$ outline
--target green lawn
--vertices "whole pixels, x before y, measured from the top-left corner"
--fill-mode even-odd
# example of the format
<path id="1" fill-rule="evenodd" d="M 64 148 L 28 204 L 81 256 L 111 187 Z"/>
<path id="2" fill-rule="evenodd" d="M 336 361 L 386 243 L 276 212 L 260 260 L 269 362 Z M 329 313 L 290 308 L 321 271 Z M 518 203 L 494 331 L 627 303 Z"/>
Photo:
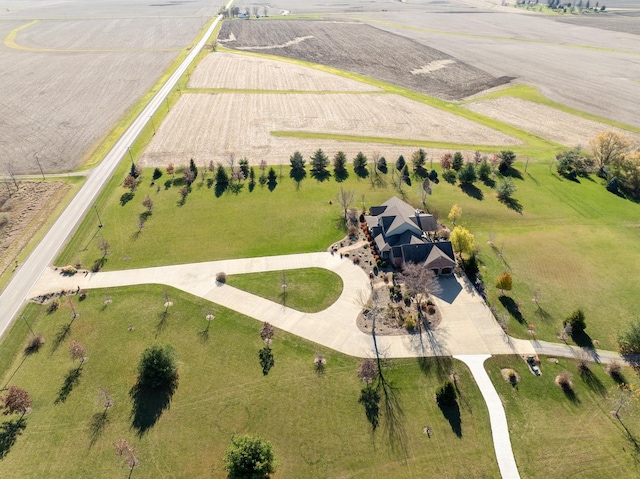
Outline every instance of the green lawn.
<path id="1" fill-rule="evenodd" d="M 265 272 L 252 274 L 228 275 L 226 282 L 229 285 L 257 295 L 278 303 L 282 303 L 291 308 L 301 311 L 311 313 L 322 311 L 335 302 L 342 292 L 343 284 L 342 279 L 337 274 L 322 268 L 307 268 L 294 270 Z M 286 290 L 281 286 L 286 283 Z"/>
<path id="2" fill-rule="evenodd" d="M 586 315 L 587 333 L 604 348 L 616 349 L 616 333 L 635 317 L 635 298 L 640 288 L 640 252 L 637 247 L 640 236 L 640 205 L 607 192 L 599 178 L 580 179 L 580 184 L 557 177 L 554 169 L 550 170 L 548 160 L 530 161 L 525 174 L 523 163 L 515 164 L 523 177 L 515 180 L 517 190 L 514 196 L 522 207 L 522 214 L 508 208 L 497 200 L 494 191 L 480 183 L 476 183 L 483 199 L 477 199 L 466 194 L 457 186 L 442 182 L 433 188 L 433 195 L 428 198 L 429 208 L 445 219 L 452 204 L 460 205 L 464 213 L 457 223 L 467 227 L 475 236 L 475 243 L 484 266 L 481 271 L 486 283 L 490 303 L 497 308 L 498 313 L 509 317 L 509 333 L 515 336 L 526 337 L 527 324 L 534 324 L 539 338 L 555 341 L 563 320 L 577 308 L 582 308 Z M 499 300 L 499 291 L 493 285 L 503 271 L 510 271 L 513 276 L 513 290 L 506 295 L 520 304 L 521 322 L 509 314 Z M 539 294 L 540 312 L 532 301 L 536 290 Z M 494 246 L 487 244 L 492 234 Z"/>
<path id="3" fill-rule="evenodd" d="M 462 206 L 463 214 L 458 223 L 468 228 L 475 236 L 490 301 L 500 314 L 510 317 L 509 330 L 513 336 L 527 337 L 528 324 L 534 324 L 539 338 L 554 341 L 564 318 L 577 308 L 582 308 L 586 316 L 588 334 L 601 348 L 616 349 L 615 334 L 633 318 L 635 293 L 640 289 L 640 256 L 638 252 L 640 205 L 608 193 L 598 178 L 581 179 L 579 183 L 559 178 L 544 157 L 530 161 L 525 174 L 523 162 L 515 163 L 522 179 L 515 179 L 517 190 L 514 195 L 522 209 L 520 213 L 499 202 L 491 188 L 479 182 L 473 197 L 459 187 L 440 180 L 427 200 L 428 209 L 447 223 L 446 215 L 454 203 Z M 357 191 L 353 206 L 362 207 L 362 194 L 367 208 L 397 194 L 387 173 L 387 186 L 373 188 L 369 180 L 359 179 L 353 174 L 342 184 L 330 179 L 322 183 L 308 177 L 296 189 L 296 183 L 287 177 L 289 168 L 283 167 L 283 177 L 273 191 L 258 185 L 250 192 L 247 186 L 237 195 L 227 192 L 219 197 L 197 178 L 184 206 L 179 206 L 178 186 L 167 189 L 150 186 L 148 170 L 132 201 L 121 207 L 118 200 L 126 190 L 118 184 L 120 176 L 114 179 L 99 208 L 104 227 L 97 234 L 112 243 L 105 268 L 110 270 L 221 259 L 322 251 L 345 234 L 341 220 L 342 212 L 335 198 L 340 187 Z M 97 218 L 90 213 L 56 264 L 81 262 L 88 267 L 101 256 L 96 238 Z M 512 271 L 514 286 L 507 296 L 519 304 L 522 318 L 511 317 L 499 299 L 499 291 L 492 285 L 504 270 Z M 154 211 L 138 236 L 138 216 L 145 210 L 141 203 L 148 193 L 155 201 Z M 408 202 L 421 207 L 419 180 L 404 189 Z M 541 310 L 531 301 L 537 291 Z M 491 233 L 494 245 L 487 244 Z"/>
<path id="4" fill-rule="evenodd" d="M 476 477 L 494 478 L 498 475 L 486 409 L 477 387 L 463 364 L 449 360 L 392 360 L 384 370 L 398 401 L 393 424 L 381 405 L 381 424 L 373 434 L 358 398 L 363 384 L 355 375 L 359 361 L 277 330 L 272 346 L 276 364 L 267 377 L 263 376 L 258 361 L 260 323 L 176 290 L 169 290 L 174 304 L 163 322 L 164 288 L 156 286 L 91 291 L 87 299 L 75 305 L 80 314 L 71 327 L 70 334 L 55 348 L 55 336 L 71 318 L 66 300 L 58 311 L 47 316 L 43 307 L 29 305 L 24 316 L 47 341 L 40 351 L 27 357 L 23 355 L 25 328 L 19 321 L 0 347 L 5 365 L 11 350 L 15 355 L 2 377 L 2 382 L 27 388 L 34 400 L 32 413 L 25 417 L 26 427 L 13 443 L 0 431 L 0 467 L 3 477 L 126 477 L 129 471 L 117 460 L 112 442 L 122 436 L 137 448 L 141 464 L 132 477 L 225 477 L 221 460 L 233 433 L 258 433 L 273 442 L 280 466 L 274 478 L 325 477 L 423 477 L 426 470 L 438 477 L 465 477 L 471 469 Z M 174 344 L 179 361 L 180 381 L 169 407 L 162 411 L 156 423 L 141 433 L 132 426 L 132 403 L 128 393 L 135 382 L 135 368 L 142 349 L 154 343 Z M 457 370 L 464 399 L 460 405 L 461 437 L 456 435 L 432 398 L 443 377 L 440 365 Z M 67 353 L 71 338 L 86 345 L 88 360 L 65 401 L 55 403 L 67 374 L 76 367 Z M 103 411 L 97 397 L 102 386 L 109 390 L 116 401 L 100 434 L 92 433 L 92 418 Z M 317 374 L 312 363 L 316 353 L 323 353 L 327 359 L 326 372 Z M 215 316 L 205 337 L 206 314 L 210 307 Z M 421 431 L 428 424 L 434 432 L 430 440 Z M 113 302 L 104 306 L 106 294 Z"/>
<path id="5" fill-rule="evenodd" d="M 505 406 L 515 458 L 522 478 L 578 477 L 599 479 L 603 477 L 634 478 L 640 473 L 639 452 L 630 441 L 621 423 L 609 413 L 615 407 L 611 396 L 616 384 L 605 372 L 602 365 L 594 364 L 590 367 L 593 375 L 588 381 L 582 378 L 578 372 L 574 360 L 560 359 L 557 365 L 542 357 L 542 377 L 534 377 L 520 358 L 507 356 L 492 357 L 484 364 Z M 636 438 L 640 440 L 640 415 L 636 404 L 631 410 L 623 410 L 622 421 Z M 570 400 L 554 382 L 555 376 L 565 369 L 573 375 L 575 399 Z M 516 389 L 507 383 L 500 374 L 501 368 L 511 368 L 517 371 L 522 378 Z M 637 376 L 628 368 L 625 372 L 626 379 L 637 382 Z"/>
<path id="6" fill-rule="evenodd" d="M 121 167 L 99 206 L 100 214 L 104 227 L 99 231 L 96 214 L 89 214 L 56 263 L 60 265 L 79 262 L 89 268 L 102 254 L 98 248 L 98 237 L 105 237 L 111 245 L 105 268 L 111 270 L 224 259 L 322 251 L 345 235 L 343 213 L 335 197 L 341 187 L 357 192 L 352 206 L 361 208 L 363 194 L 366 207 L 384 202 L 395 193 L 389 179 L 387 187 L 372 188 L 369 179 L 358 179 L 351 169 L 349 178 L 340 184 L 332 178 L 322 183 L 308 177 L 297 187 L 296 182 L 288 177 L 290 168 L 282 167 L 283 177 L 272 192 L 268 187 L 258 185 L 250 192 L 247 184 L 237 196 L 227 191 L 219 197 L 199 177 L 193 185 L 191 193 L 182 207 L 178 205 L 180 198 L 179 187 L 164 188 L 150 185 L 152 170 L 144 170 L 144 178 L 133 199 L 121 207 L 120 198 L 127 190 L 119 185 L 128 170 Z M 142 232 L 138 235 L 139 215 L 146 210 L 141 203 L 148 193 L 156 205 Z M 415 189 L 410 191 L 409 200 L 419 201 L 419 192 Z M 162 186 L 167 178 L 166 172 L 157 183 Z M 414 148 L 407 148 L 407 155 L 411 154 Z"/>

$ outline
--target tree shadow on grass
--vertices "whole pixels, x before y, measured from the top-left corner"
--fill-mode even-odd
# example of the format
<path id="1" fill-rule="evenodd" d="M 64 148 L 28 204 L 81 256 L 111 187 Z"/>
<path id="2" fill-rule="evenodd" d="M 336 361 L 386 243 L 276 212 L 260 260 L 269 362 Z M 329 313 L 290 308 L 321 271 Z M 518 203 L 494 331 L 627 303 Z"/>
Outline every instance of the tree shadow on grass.
<path id="1" fill-rule="evenodd" d="M 69 395 L 77 384 L 79 383 L 82 370 L 82 367 L 74 368 L 69 370 L 54 402 L 55 405 L 65 402 Z"/>
<path id="2" fill-rule="evenodd" d="M 483 192 L 479 188 L 474 185 L 470 183 L 464 183 L 460 185 L 460 188 L 464 193 L 473 198 L 480 201 L 484 199 Z"/>
<path id="3" fill-rule="evenodd" d="M 209 340 L 209 329 L 208 327 L 203 330 L 198 332 L 197 334 L 199 339 L 202 343 L 207 343 Z"/>
<path id="4" fill-rule="evenodd" d="M 519 202 L 517 199 L 510 197 L 508 198 L 499 199 L 499 201 L 510 209 L 515 211 L 520 214 L 522 214 L 523 208 L 523 207 Z"/>
<path id="5" fill-rule="evenodd" d="M 347 170 L 346 169 L 344 170 L 334 170 L 334 177 L 337 183 L 338 181 L 339 183 L 344 181 L 348 178 L 349 174 Z"/>
<path id="6" fill-rule="evenodd" d="M 449 356 L 436 356 L 434 357 L 418 357 L 417 360 L 419 366 L 422 372 L 427 376 L 435 374 L 439 381 L 445 380 L 448 376 L 452 367 L 452 358 Z"/>
<path id="7" fill-rule="evenodd" d="M 354 172 L 359 178 L 364 179 L 368 178 L 369 176 L 369 170 L 366 167 L 362 168 L 354 169 Z"/>
<path id="8" fill-rule="evenodd" d="M 495 180 L 494 180 L 491 178 L 487 178 L 483 180 L 482 179 L 483 184 L 488 187 L 493 189 L 494 187 L 495 189 L 496 184 Z"/>
<path id="9" fill-rule="evenodd" d="M 319 182 L 323 182 L 329 179 L 331 176 L 330 172 L 327 170 L 316 171 L 312 170 L 310 174 L 312 178 L 316 179 Z"/>
<path id="10" fill-rule="evenodd" d="M 0 460 L 4 458 L 10 451 L 13 445 L 16 443 L 18 436 L 20 436 L 26 427 L 26 422 L 21 418 L 18 420 L 5 421 L 0 427 Z"/>
<path id="11" fill-rule="evenodd" d="M 367 419 L 371 425 L 374 432 L 377 428 L 379 423 L 379 410 L 380 396 L 376 388 L 372 388 L 370 384 L 362 389 L 358 402 L 364 406 Z"/>
<path id="12" fill-rule="evenodd" d="M 107 412 L 107 408 L 104 411 L 96 413 L 93 415 L 89 425 L 90 439 L 89 447 L 91 448 L 97 441 L 102 434 L 108 422 L 109 418 Z"/>
<path id="13" fill-rule="evenodd" d="M 619 417 L 618 419 L 625 431 L 626 438 L 629 442 L 632 449 L 631 453 L 633 458 L 636 465 L 640 462 L 640 441 L 628 428 Z"/>
<path id="14" fill-rule="evenodd" d="M 289 176 L 296 182 L 296 189 L 297 191 L 300 187 L 300 183 L 306 178 L 307 174 L 306 170 L 304 169 L 291 169 L 290 172 Z"/>
<path id="15" fill-rule="evenodd" d="M 510 296 L 502 295 L 498 298 L 501 303 L 512 317 L 522 324 L 525 322 L 524 318 L 521 313 L 517 304 Z"/>
<path id="16" fill-rule="evenodd" d="M 591 390 L 598 394 L 602 397 L 605 397 L 607 393 L 607 389 L 606 388 L 601 381 L 590 369 L 580 370 L 580 376 L 581 378 Z"/>
<path id="17" fill-rule="evenodd" d="M 156 325 L 156 337 L 163 332 L 166 327 L 168 323 L 168 310 L 166 307 L 165 310 L 161 311 L 158 315 L 159 320 L 157 324 Z"/>
<path id="18" fill-rule="evenodd" d="M 139 437 L 145 434 L 150 428 L 154 426 L 161 416 L 165 409 L 169 409 L 171 400 L 178 383 L 176 378 L 171 384 L 156 388 L 151 388 L 137 384 L 132 387 L 129 393 L 133 404 L 130 417 L 132 421 L 132 426 L 136 431 Z"/>
<path id="19" fill-rule="evenodd" d="M 53 340 L 51 354 L 55 352 L 68 336 L 70 334 L 71 330 L 72 321 L 60 328 Z"/>
<path id="20" fill-rule="evenodd" d="M 462 423 L 459 405 L 455 399 L 451 401 L 442 402 L 438 401 L 438 405 L 443 415 L 448 421 L 450 425 L 452 430 L 458 438 L 462 438 Z"/>
<path id="21" fill-rule="evenodd" d="M 271 192 L 275 189 L 277 185 L 277 181 L 273 180 L 275 181 L 269 181 L 267 184 L 269 191 Z"/>
<path id="22" fill-rule="evenodd" d="M 228 184 L 219 183 L 215 183 L 214 193 L 217 198 L 221 197 L 227 189 L 228 188 Z"/>
<path id="23" fill-rule="evenodd" d="M 564 384 L 560 384 L 560 387 L 563 392 L 568 400 L 575 405 L 577 405 L 581 403 L 580 399 L 579 399 L 571 385 L 566 384 L 562 383 Z"/>

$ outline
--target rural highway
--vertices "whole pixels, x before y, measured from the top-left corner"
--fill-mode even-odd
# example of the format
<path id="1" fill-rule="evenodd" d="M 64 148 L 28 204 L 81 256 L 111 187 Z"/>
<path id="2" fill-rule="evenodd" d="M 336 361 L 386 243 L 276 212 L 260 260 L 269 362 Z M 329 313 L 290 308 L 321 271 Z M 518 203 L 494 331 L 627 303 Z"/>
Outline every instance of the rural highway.
<path id="1" fill-rule="evenodd" d="M 83 186 L 28 258 L 19 268 L 0 296 L 0 338 L 2 338 L 18 313 L 22 308 L 32 287 L 61 249 L 84 215 L 91 206 L 104 186 L 115 170 L 120 162 L 152 116 L 163 103 L 180 78 L 204 46 L 218 24 L 223 18 L 219 15 L 189 54 L 113 147 L 98 166 L 92 172 Z M 229 9 L 234 0 L 229 0 L 225 7 Z"/>

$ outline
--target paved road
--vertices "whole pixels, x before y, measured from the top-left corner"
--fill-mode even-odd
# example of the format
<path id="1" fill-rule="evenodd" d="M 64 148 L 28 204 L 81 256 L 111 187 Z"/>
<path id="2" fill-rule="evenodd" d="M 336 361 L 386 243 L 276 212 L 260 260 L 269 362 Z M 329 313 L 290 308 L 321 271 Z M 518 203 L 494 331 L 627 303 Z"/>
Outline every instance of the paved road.
<path id="1" fill-rule="evenodd" d="M 109 178 L 113 173 L 121 160 L 154 113 L 161 105 L 191 63 L 201 50 L 217 25 L 223 18 L 219 15 L 207 31 L 181 64 L 118 141 L 100 164 L 95 168 L 83 186 L 46 235 L 19 269 L 0 296 L 0 338 L 7 331 L 12 321 L 23 306 L 24 301 L 32 287 L 45 269 L 53 260 L 76 227 L 80 220 L 91 206 Z M 227 9 L 234 1 L 228 0 Z"/>

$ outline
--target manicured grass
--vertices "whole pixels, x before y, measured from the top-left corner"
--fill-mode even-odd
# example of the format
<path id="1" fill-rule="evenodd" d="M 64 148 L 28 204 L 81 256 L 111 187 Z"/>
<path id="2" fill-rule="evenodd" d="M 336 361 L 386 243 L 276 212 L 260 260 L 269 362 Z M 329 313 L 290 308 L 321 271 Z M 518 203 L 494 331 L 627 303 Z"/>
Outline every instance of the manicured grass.
<path id="1" fill-rule="evenodd" d="M 604 477 L 636 478 L 640 470 L 637 460 L 639 452 L 630 441 L 621 423 L 609 413 L 615 408 L 612 396 L 616 384 L 604 371 L 604 366 L 597 364 L 591 364 L 592 375 L 583 379 L 578 372 L 574 361 L 560 358 L 557 365 L 542 357 L 542 377 L 536 377 L 530 373 L 524 361 L 517 357 L 501 356 L 488 359 L 485 366 L 505 406 L 515 458 L 522 478 L 578 477 L 598 479 Z M 637 406 L 622 411 L 622 421 L 636 438 L 640 439 L 640 417 Z M 555 376 L 566 369 L 573 375 L 575 399 L 569 399 L 554 382 Z M 502 368 L 513 368 L 521 375 L 521 381 L 515 389 L 499 374 Z M 626 378 L 637 383 L 637 376 L 629 369 L 625 369 Z"/>
<path id="2" fill-rule="evenodd" d="M 32 413 L 25 417 L 25 428 L 13 444 L 3 449 L 2 477 L 127 477 L 128 470 L 116 457 L 112 441 L 124 437 L 137 448 L 141 464 L 133 473 L 133 477 L 224 477 L 222 458 L 234 432 L 259 434 L 273 442 L 280 465 L 275 477 L 287 478 L 386 477 L 403 478 L 424 477 L 424 471 L 439 477 L 464 477 L 472 469 L 475 477 L 498 477 L 486 409 L 478 389 L 463 364 L 449 360 L 390 360 L 385 370 L 399 404 L 393 409 L 398 418 L 392 425 L 381 403 L 381 424 L 374 433 L 358 400 L 363 383 L 356 376 L 359 361 L 277 330 L 272 346 L 276 366 L 264 377 L 258 362 L 258 352 L 264 345 L 259 336 L 259 322 L 175 290 L 167 290 L 174 304 L 162 320 L 165 287 L 144 286 L 112 290 L 90 291 L 87 299 L 75 305 L 80 314 L 60 347 L 54 348 L 55 336 L 71 318 L 66 300 L 57 312 L 47 316 L 43 307 L 29 305 L 25 314 L 47 341 L 35 355 L 23 356 L 21 340 L 11 366 L 3 373 L 2 384 L 15 384 L 29 390 L 34 400 Z M 136 379 L 135 369 L 142 350 L 154 343 L 175 345 L 181 380 L 168 408 L 162 411 L 156 423 L 140 435 L 132 426 L 130 390 Z M 464 401 L 460 401 L 461 437 L 457 436 L 435 403 L 434 393 L 451 367 L 456 368 Z M 78 367 L 69 357 L 68 344 L 73 338 L 86 346 L 89 359 L 65 401 L 54 404 L 67 374 Z M 116 403 L 107 413 L 108 422 L 92 442 L 92 418 L 104 411 L 97 397 L 101 387 L 109 389 Z M 327 359 L 325 373 L 316 373 L 313 362 L 316 353 L 323 353 Z M 25 333 L 15 328 L 0 347 L 3 352 L 9 349 L 8 340 Z M 206 314 L 210 307 L 215 316 L 205 337 Z M 427 424 L 434 430 L 430 440 L 421 431 Z M 113 301 L 105 307 L 105 294 Z"/>
<path id="3" fill-rule="evenodd" d="M 496 307 L 498 314 L 509 318 L 509 334 L 530 339 L 526 331 L 529 324 L 534 324 L 539 338 L 554 341 L 562 326 L 562 321 L 577 308 L 582 308 L 586 316 L 587 332 L 602 348 L 616 349 L 616 333 L 635 317 L 637 292 L 640 288 L 640 254 L 638 250 L 640 205 L 607 192 L 599 178 L 580 179 L 579 183 L 560 178 L 546 161 L 529 162 L 526 174 L 522 163 L 515 164 L 523 179 L 514 179 L 517 188 L 514 197 L 522 207 L 521 215 L 498 201 L 493 190 L 480 183 L 474 197 L 465 194 L 459 186 L 441 182 L 433 188 L 433 193 L 427 200 L 429 208 L 445 219 L 452 205 L 462 206 L 463 214 L 458 222 L 474 234 L 490 303 Z M 499 274 L 509 270 L 513 276 L 513 290 L 505 294 L 519 304 L 522 317 L 519 321 L 505 309 L 499 299 L 500 293 L 494 286 Z M 536 291 L 539 295 L 540 311 L 532 300 Z M 491 235 L 494 246 L 488 244 Z"/>
<path id="4" fill-rule="evenodd" d="M 214 189 L 209 187 L 198 178 L 192 186 L 192 192 L 182 207 L 178 205 L 180 198 L 179 187 L 156 189 L 169 177 L 165 173 L 155 186 L 150 186 L 151 169 L 144 170 L 144 179 L 136 191 L 134 199 L 122 207 L 119 202 L 121 195 L 129 191 L 118 185 L 129 169 L 123 164 L 107 188 L 99 210 L 104 227 L 98 231 L 96 214 L 87 216 L 74 237 L 58 259 L 57 264 L 75 263 L 79 261 L 88 268 L 102 255 L 98 248 L 96 237 L 104 237 L 111 243 L 111 249 L 104 269 L 110 270 L 233 258 L 250 257 L 321 251 L 345 235 L 343 212 L 335 199 L 340 187 L 357 192 L 352 206 L 361 208 L 364 194 L 365 207 L 382 203 L 397 193 L 391 184 L 389 172 L 386 187 L 372 188 L 369 179 L 358 179 L 351 169 L 348 179 L 340 184 L 333 177 L 322 183 L 308 177 L 297 186 L 288 176 L 290 167 L 282 166 L 283 177 L 272 192 L 267 186 L 256 185 L 252 192 L 246 185 L 238 195 L 228 192 L 217 198 Z M 141 203 L 148 193 L 155 203 L 152 214 L 141 233 L 137 234 L 140 214 L 146 210 Z M 405 187 L 410 201 L 419 202 L 419 192 Z M 213 175 L 207 171 L 207 179 Z M 256 176 L 261 171 L 256 167 Z"/>
<path id="5" fill-rule="evenodd" d="M 519 213 L 499 202 L 492 189 L 480 183 L 474 197 L 443 181 L 432 187 L 433 194 L 427 198 L 428 209 L 447 223 L 446 216 L 453 203 L 462 206 L 463 216 L 457 223 L 466 227 L 475 235 L 490 302 L 500 314 L 510 316 L 509 333 L 515 336 L 528 338 L 528 324 L 534 324 L 539 338 L 555 341 L 563 321 L 574 309 L 582 308 L 586 316 L 588 334 L 604 348 L 616 349 L 615 336 L 633 317 L 635 293 L 640 289 L 640 258 L 636 247 L 640 232 L 637 226 L 640 215 L 640 205 L 618 197 L 606 191 L 599 178 L 581 179 L 579 183 L 559 178 L 543 156 L 528 164 L 526 174 L 522 163 L 515 164 L 523 179 L 514 179 L 518 189 L 514 195 L 523 210 Z M 343 236 L 341 210 L 334 198 L 340 186 L 357 191 L 354 206 L 361 206 L 361 195 L 365 194 L 365 207 L 381 203 L 398 193 L 391 185 L 389 172 L 386 186 L 373 189 L 369 180 L 357 179 L 352 172 L 347 182 L 337 183 L 333 178 L 321 183 L 309 178 L 302 181 L 298 190 L 293 180 L 283 177 L 273 191 L 258 185 L 251 193 L 246 186 L 238 195 L 226 193 L 219 197 L 197 178 L 184 206 L 178 206 L 178 187 L 158 190 L 148 184 L 151 170 L 144 171 L 145 178 L 132 201 L 121 207 L 118 201 L 125 189 L 116 185 L 127 171 L 123 165 L 107 190 L 100 212 L 104 226 L 98 234 L 110 240 L 111 248 L 105 268 L 109 270 L 230 258 L 251 257 L 323 250 Z M 56 264 L 81 262 L 89 267 L 101 255 L 96 242 L 97 218 L 89 215 Z M 514 276 L 514 288 L 506 295 L 520 304 L 522 318 L 511 317 L 500 301 L 494 280 L 506 269 Z M 155 202 L 153 214 L 137 238 L 138 215 L 145 210 L 141 203 L 147 193 Z M 414 180 L 412 188 L 404 187 L 409 203 L 420 206 L 419 182 Z M 531 301 L 535 292 L 539 293 L 541 310 Z M 495 246 L 487 244 L 490 232 Z M 437 161 L 426 166 L 438 169 Z M 289 169 L 286 165 L 281 171 L 286 175 Z"/>
<path id="6" fill-rule="evenodd" d="M 300 311 L 312 313 L 322 311 L 335 302 L 342 292 L 343 284 L 342 279 L 336 273 L 320 268 L 307 268 L 294 270 L 265 272 L 251 274 L 229 275 L 225 283 L 229 285 L 257 295 L 275 302 L 286 304 L 286 306 Z M 281 286 L 286 283 L 286 290 Z"/>

